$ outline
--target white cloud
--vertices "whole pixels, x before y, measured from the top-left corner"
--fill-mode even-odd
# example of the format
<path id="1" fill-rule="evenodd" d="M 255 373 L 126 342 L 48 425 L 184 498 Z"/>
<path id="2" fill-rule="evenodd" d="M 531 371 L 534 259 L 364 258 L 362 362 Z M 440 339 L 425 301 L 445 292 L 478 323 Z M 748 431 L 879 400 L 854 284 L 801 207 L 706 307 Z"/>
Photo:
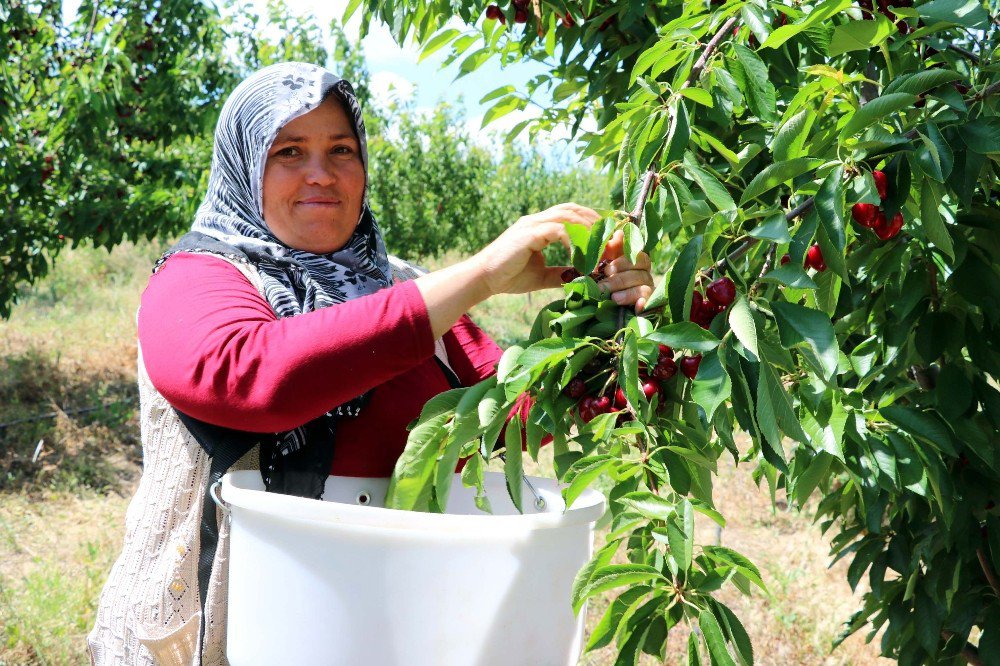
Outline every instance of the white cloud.
<path id="1" fill-rule="evenodd" d="M 394 102 L 404 102 L 412 98 L 415 91 L 415 86 L 411 81 L 396 73 L 385 71 L 380 71 L 371 75 L 370 86 L 375 102 L 381 106 L 386 106 Z"/>

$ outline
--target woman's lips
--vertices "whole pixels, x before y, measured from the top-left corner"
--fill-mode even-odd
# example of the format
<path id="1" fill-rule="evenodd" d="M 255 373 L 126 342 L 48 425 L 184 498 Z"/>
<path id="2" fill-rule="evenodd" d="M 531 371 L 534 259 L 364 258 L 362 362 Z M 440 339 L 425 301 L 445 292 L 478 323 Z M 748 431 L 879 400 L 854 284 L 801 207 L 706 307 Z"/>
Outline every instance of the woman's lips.
<path id="1" fill-rule="evenodd" d="M 317 197 L 309 198 L 298 201 L 299 205 L 314 206 L 332 206 L 339 205 L 342 201 L 336 199 Z"/>

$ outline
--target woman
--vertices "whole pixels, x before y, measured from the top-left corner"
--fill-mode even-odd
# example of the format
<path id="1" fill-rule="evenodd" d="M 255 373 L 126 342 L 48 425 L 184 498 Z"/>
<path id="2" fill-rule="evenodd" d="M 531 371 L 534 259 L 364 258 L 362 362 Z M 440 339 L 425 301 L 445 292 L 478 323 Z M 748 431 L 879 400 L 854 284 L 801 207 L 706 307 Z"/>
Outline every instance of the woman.
<path id="1" fill-rule="evenodd" d="M 327 474 L 389 477 L 406 441 L 406 426 L 430 397 L 452 386 L 473 384 L 493 373 L 501 350 L 462 313 L 493 294 L 526 292 L 558 285 L 563 267 L 547 267 L 540 251 L 553 242 L 568 243 L 564 222 L 592 225 L 599 215 L 581 206 L 566 203 L 520 219 L 480 253 L 453 266 L 425 275 L 388 255 L 367 200 L 367 143 L 360 110 L 350 85 L 319 66 L 287 62 L 260 70 L 239 85 L 225 103 L 218 121 L 208 191 L 190 232 L 157 263 L 138 310 L 140 403 L 145 469 L 127 513 L 124 546 L 103 590 L 89 644 L 94 663 L 224 663 L 227 531 L 207 502 L 208 486 L 228 469 L 261 469 L 267 489 L 319 498 Z M 640 308 L 653 289 L 647 257 L 636 266 L 621 257 L 621 239 L 616 237 L 604 286 L 618 302 Z"/>

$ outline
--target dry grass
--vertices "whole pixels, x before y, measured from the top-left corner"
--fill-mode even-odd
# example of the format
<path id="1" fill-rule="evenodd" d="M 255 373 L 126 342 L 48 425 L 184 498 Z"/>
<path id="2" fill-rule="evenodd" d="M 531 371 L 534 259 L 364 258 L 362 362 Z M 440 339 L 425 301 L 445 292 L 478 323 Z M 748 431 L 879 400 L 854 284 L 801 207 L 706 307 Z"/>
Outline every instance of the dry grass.
<path id="1" fill-rule="evenodd" d="M 0 431 L 0 664 L 87 664 L 83 638 L 92 624 L 95 599 L 120 545 L 127 501 L 139 469 L 134 405 L 135 307 L 157 247 L 123 247 L 113 253 L 79 249 L 65 254 L 54 275 L 30 293 L 9 322 L 0 322 L 0 422 L 61 408 L 64 414 Z M 721 542 L 749 556 L 761 569 L 770 592 L 744 597 L 732 589 L 720 596 L 741 618 L 753 640 L 758 664 L 878 664 L 877 648 L 855 635 L 831 655 L 829 645 L 860 600 L 845 583 L 846 563 L 828 569 L 827 543 L 810 521 L 809 512 L 772 511 L 767 491 L 755 488 L 748 468 L 723 464 L 716 485 L 716 503 L 729 522 L 720 535 L 706 519 L 699 522 L 699 543 Z M 525 297 L 496 298 L 474 310 L 473 318 L 505 345 L 524 334 L 547 295 L 536 295 L 532 303 Z M 582 656 L 582 666 L 610 666 L 616 654 L 614 646 Z M 610 594 L 589 603 L 586 626 L 593 627 L 615 595 Z M 679 663 L 687 636 L 676 630 L 671 634 L 667 663 Z M 66 413 L 77 407 L 122 399 L 127 406 L 83 414 Z M 544 450 L 539 464 L 529 463 L 529 473 L 551 476 L 551 452 Z M 37 461 L 31 461 L 38 438 L 46 440 Z"/>

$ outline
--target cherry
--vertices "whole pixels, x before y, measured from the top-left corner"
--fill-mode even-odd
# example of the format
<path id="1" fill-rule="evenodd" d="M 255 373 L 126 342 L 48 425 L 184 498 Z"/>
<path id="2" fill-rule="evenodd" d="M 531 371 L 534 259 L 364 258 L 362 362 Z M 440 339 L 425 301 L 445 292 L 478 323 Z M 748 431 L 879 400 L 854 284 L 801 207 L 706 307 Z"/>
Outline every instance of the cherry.
<path id="1" fill-rule="evenodd" d="M 873 230 L 877 237 L 883 240 L 888 240 L 896 236 L 904 225 L 904 220 L 901 212 L 897 212 L 893 217 L 892 220 L 887 222 L 884 214 L 880 214 Z"/>
<path id="2" fill-rule="evenodd" d="M 691 321 L 698 323 L 698 321 L 703 304 L 703 295 L 699 292 L 695 291 L 692 295 L 692 302 L 689 317 Z"/>
<path id="3" fill-rule="evenodd" d="M 697 374 L 702 357 L 701 353 L 693 356 L 683 356 L 681 359 L 679 364 L 681 372 L 689 379 L 693 380 Z"/>
<path id="4" fill-rule="evenodd" d="M 785 253 L 782 257 L 781 256 L 780 263 L 781 265 L 785 265 L 789 263 L 791 260 L 790 254 Z"/>
<path id="5" fill-rule="evenodd" d="M 526 10 L 521 8 L 515 9 L 515 23 L 522 24 L 526 23 L 528 19 L 528 14 Z"/>
<path id="6" fill-rule="evenodd" d="M 623 390 L 621 387 L 618 387 L 615 392 L 614 406 L 619 409 L 626 407 L 627 403 L 627 399 Z"/>
<path id="7" fill-rule="evenodd" d="M 606 413 L 610 411 L 612 404 L 611 399 L 607 396 L 601 396 L 595 399 L 594 404 L 594 409 L 598 414 L 602 413 Z"/>
<path id="8" fill-rule="evenodd" d="M 985 510 L 989 511 L 994 509 L 996 506 L 996 502 L 992 500 L 990 500 L 985 506 Z"/>
<path id="9" fill-rule="evenodd" d="M 594 398 L 591 396 L 585 396 L 578 404 L 578 409 L 580 417 L 584 422 L 590 422 L 596 415 L 594 403 Z"/>
<path id="10" fill-rule="evenodd" d="M 670 346 L 663 344 L 659 344 L 658 349 L 659 356 L 661 359 L 665 357 L 673 357 L 674 351 Z"/>
<path id="11" fill-rule="evenodd" d="M 887 178 L 884 172 L 880 170 L 874 170 L 872 174 L 880 198 L 884 200 L 887 196 Z"/>
<path id="12" fill-rule="evenodd" d="M 813 244 L 808 250 L 806 256 L 806 266 L 814 269 L 819 272 L 825 271 L 827 267 L 820 247 L 818 244 Z"/>
<path id="13" fill-rule="evenodd" d="M 642 390 L 647 400 L 651 399 L 654 394 L 658 393 L 660 389 L 659 385 L 655 382 L 651 381 L 648 381 L 642 384 Z"/>
<path id="14" fill-rule="evenodd" d="M 652 376 L 657 379 L 662 381 L 666 381 L 672 378 L 677 373 L 677 365 L 673 358 L 667 357 L 662 357 L 652 371 Z"/>
<path id="15" fill-rule="evenodd" d="M 581 378 L 577 377 L 572 380 L 563 391 L 568 396 L 574 399 L 578 399 L 582 397 L 586 391 L 586 384 Z"/>
<path id="16" fill-rule="evenodd" d="M 879 209 L 877 205 L 866 203 L 857 203 L 852 208 L 851 213 L 854 220 L 864 227 L 871 228 L 874 226 L 877 214 L 879 213 Z"/>
<path id="17" fill-rule="evenodd" d="M 568 12 L 562 17 L 561 22 L 563 27 L 570 28 L 574 27 L 576 25 L 573 16 Z"/>
<path id="18" fill-rule="evenodd" d="M 577 269 L 570 267 L 563 271 L 561 275 L 561 279 L 563 283 L 568 283 L 581 276 L 581 273 Z"/>
<path id="19" fill-rule="evenodd" d="M 723 308 L 729 305 L 735 300 L 736 294 L 736 287 L 734 281 L 727 277 L 722 277 L 710 283 L 706 289 L 706 297 L 715 305 Z"/>
<path id="20" fill-rule="evenodd" d="M 961 83 L 956 83 L 953 84 L 956 91 L 963 95 L 967 94 L 970 90 L 969 86 Z"/>
<path id="21" fill-rule="evenodd" d="M 500 18 L 503 14 L 502 10 L 495 4 L 490 4 L 486 9 L 485 15 L 487 19 L 496 20 Z"/>

